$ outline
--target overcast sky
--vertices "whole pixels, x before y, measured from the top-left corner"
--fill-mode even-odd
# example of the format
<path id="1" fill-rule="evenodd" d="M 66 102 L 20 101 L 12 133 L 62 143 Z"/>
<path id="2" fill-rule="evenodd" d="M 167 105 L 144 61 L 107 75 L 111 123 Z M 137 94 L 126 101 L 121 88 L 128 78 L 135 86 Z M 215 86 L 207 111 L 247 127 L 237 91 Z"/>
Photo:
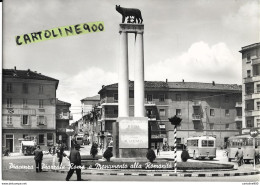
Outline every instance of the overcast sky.
<path id="1" fill-rule="evenodd" d="M 118 26 L 121 21 L 121 16 L 115 9 L 115 5 L 130 8 L 137 8 L 141 10 L 144 21 L 144 47 L 145 69 L 145 80 L 162 81 L 182 81 L 180 80 L 203 82 L 229 83 L 242 84 L 241 70 L 241 55 L 238 51 L 244 46 L 259 42 L 260 0 L 184 0 L 108 0 L 76 0 L 9 0 L 4 2 L 3 7 L 3 68 L 7 69 L 15 66 L 21 70 L 29 69 L 60 80 L 56 96 L 61 100 L 73 103 L 71 108 L 74 113 L 74 119 L 78 119 L 80 115 L 80 100 L 87 97 L 96 95 L 102 86 L 118 82 L 117 68 L 118 70 L 119 39 Z M 58 27 L 97 21 L 104 21 L 105 31 L 101 32 L 67 37 L 20 46 L 16 46 L 15 36 Z M 130 79 L 133 80 L 133 35 L 129 35 L 129 47 Z"/>

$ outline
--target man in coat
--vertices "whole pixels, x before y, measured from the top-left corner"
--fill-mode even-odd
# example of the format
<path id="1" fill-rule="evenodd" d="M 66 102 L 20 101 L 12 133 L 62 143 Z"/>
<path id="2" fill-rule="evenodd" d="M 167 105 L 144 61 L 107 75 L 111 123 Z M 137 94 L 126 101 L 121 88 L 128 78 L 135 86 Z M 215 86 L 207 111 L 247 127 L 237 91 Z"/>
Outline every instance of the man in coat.
<path id="1" fill-rule="evenodd" d="M 235 157 L 237 157 L 238 166 L 241 166 L 243 162 L 243 149 L 242 151 L 241 147 L 239 147 L 235 155 Z"/>
<path id="2" fill-rule="evenodd" d="M 36 165 L 36 172 L 42 172 L 42 164 L 43 154 L 42 149 L 41 151 L 39 144 L 36 148 L 36 150 L 34 152 L 35 157 L 34 158 Z"/>
<path id="3" fill-rule="evenodd" d="M 79 152 L 80 146 L 81 145 L 75 145 L 73 150 L 71 152 L 69 157 L 71 166 L 70 165 L 70 170 L 68 172 L 66 179 L 66 181 L 70 181 L 69 180 L 73 174 L 75 169 L 76 171 L 77 177 L 77 181 L 81 181 L 82 180 L 81 177 L 81 156 Z"/>

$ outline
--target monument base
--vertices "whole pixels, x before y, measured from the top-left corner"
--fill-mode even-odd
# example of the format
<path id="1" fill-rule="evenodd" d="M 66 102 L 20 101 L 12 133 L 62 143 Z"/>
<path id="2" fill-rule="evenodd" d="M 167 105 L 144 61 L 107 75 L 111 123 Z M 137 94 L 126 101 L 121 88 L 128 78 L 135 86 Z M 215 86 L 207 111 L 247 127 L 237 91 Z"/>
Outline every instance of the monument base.
<path id="1" fill-rule="evenodd" d="M 145 158 L 148 148 L 148 118 L 146 117 L 120 117 L 122 118 L 118 118 L 117 122 L 113 122 L 113 153 L 114 157 L 119 158 Z"/>

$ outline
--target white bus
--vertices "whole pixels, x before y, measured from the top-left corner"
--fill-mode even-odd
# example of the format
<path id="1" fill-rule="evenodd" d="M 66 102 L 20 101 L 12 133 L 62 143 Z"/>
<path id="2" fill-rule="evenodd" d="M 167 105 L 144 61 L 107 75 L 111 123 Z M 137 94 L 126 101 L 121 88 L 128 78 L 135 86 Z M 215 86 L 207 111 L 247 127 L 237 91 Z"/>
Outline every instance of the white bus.
<path id="1" fill-rule="evenodd" d="M 194 159 L 205 159 L 206 157 L 210 159 L 211 160 L 214 158 L 216 158 L 216 140 L 214 137 L 208 136 L 201 136 L 197 137 L 192 137 L 187 139 L 187 150 L 191 158 L 192 157 Z"/>
<path id="2" fill-rule="evenodd" d="M 243 135 L 233 136 L 228 139 L 227 148 L 228 159 L 229 163 L 232 159 L 236 159 L 236 157 L 235 155 L 239 147 L 243 150 L 243 159 L 245 162 L 249 162 L 249 161 L 254 159 L 255 149 L 253 146 L 253 139 L 255 139 L 255 145 L 259 150 L 260 146 L 260 138 L 259 134 L 256 138 L 252 138 L 250 135 L 246 134 L 248 135 Z"/>

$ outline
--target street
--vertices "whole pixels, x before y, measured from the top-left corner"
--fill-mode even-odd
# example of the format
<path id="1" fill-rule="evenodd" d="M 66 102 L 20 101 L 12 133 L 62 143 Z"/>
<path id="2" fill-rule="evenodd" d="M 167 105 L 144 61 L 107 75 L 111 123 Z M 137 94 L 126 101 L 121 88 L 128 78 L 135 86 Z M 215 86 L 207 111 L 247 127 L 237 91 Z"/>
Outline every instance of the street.
<path id="1" fill-rule="evenodd" d="M 57 166 L 58 162 L 57 156 L 53 156 L 49 154 L 45 154 L 43 158 L 43 163 L 45 167 L 42 173 L 35 173 L 35 167 L 34 156 L 19 156 L 3 157 L 2 163 L 3 165 L 3 172 L 2 174 L 3 180 L 33 181 L 65 181 L 67 170 L 63 173 L 51 172 L 47 170 L 47 167 L 53 165 Z M 83 174 L 82 177 L 84 180 L 93 181 L 214 181 L 219 182 L 223 181 L 238 182 L 254 182 L 259 180 L 259 175 L 238 176 L 224 177 L 197 177 L 163 176 L 149 176 L 149 173 L 147 176 L 143 176 L 105 175 L 89 175 Z M 223 155 L 223 150 L 217 150 L 217 158 L 213 160 L 197 160 L 189 159 L 190 161 L 195 162 L 202 162 L 223 163 L 230 164 L 227 160 L 226 156 Z M 156 158 L 173 158 L 173 151 L 164 151 Z M 252 164 L 246 164 L 238 168 L 241 170 L 246 171 L 254 170 Z M 81 150 L 80 148 L 81 155 L 85 155 L 89 154 L 90 146 L 82 146 Z M 69 161 L 65 158 L 63 160 L 63 166 L 66 167 L 69 165 Z M 20 167 L 22 166 L 29 167 L 29 169 L 16 169 L 15 166 Z M 76 181 L 76 174 L 74 174 L 71 179 L 72 181 Z M 178 155 L 177 160 L 180 161 L 180 157 L 181 151 L 178 151 Z M 230 163 L 234 164 L 237 169 L 237 165 L 234 161 Z M 101 151 L 99 151 L 99 155 L 101 155 Z M 68 154 L 68 150 L 66 153 Z M 259 164 L 257 167 L 259 168 Z"/>

